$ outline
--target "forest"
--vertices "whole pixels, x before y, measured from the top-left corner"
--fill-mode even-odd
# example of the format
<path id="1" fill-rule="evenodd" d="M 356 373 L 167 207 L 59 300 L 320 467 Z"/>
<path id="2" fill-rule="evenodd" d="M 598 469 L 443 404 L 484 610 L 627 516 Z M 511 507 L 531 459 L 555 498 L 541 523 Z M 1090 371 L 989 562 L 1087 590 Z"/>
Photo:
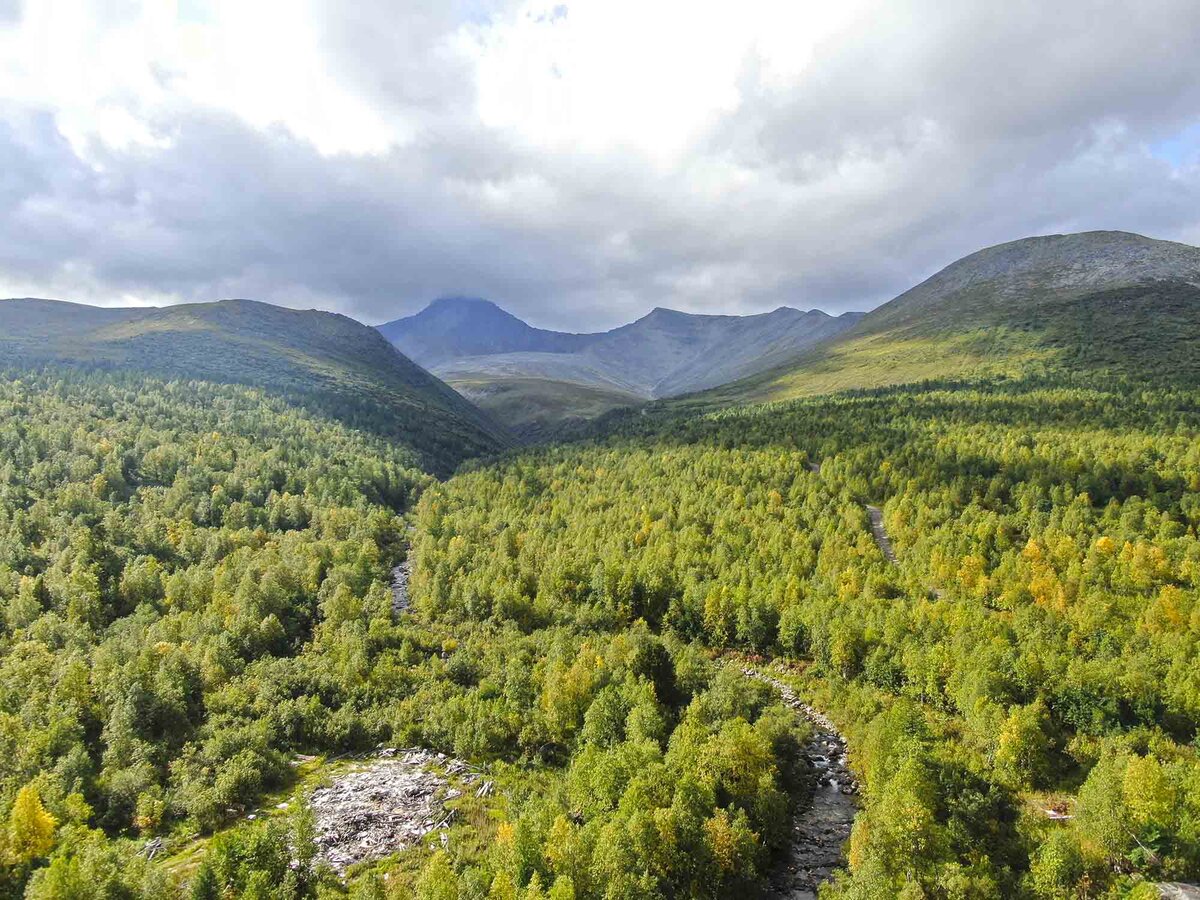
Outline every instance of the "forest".
<path id="1" fill-rule="evenodd" d="M 755 896 L 813 775 L 801 750 L 807 727 L 740 666 L 767 667 L 839 724 L 863 790 L 844 869 L 820 891 L 822 899 L 1157 897 L 1156 882 L 1200 880 L 1200 441 L 1200 395 L 1135 381 L 1051 375 L 921 384 L 700 414 L 676 408 L 608 416 L 587 439 L 468 463 L 446 482 L 424 475 L 410 450 L 251 388 L 50 369 L 9 373 L 0 383 L 0 895 L 39 898 L 582 898 Z M 430 747 L 486 768 L 502 790 L 438 842 L 341 879 L 315 860 L 306 811 L 249 823 L 242 812 L 294 777 L 294 757 L 365 753 L 381 744 Z M 388 587 L 390 567 L 409 559 L 413 609 L 397 616 Z M 889 563 L 871 536 L 865 504 L 879 505 L 898 560 Z M 169 865 L 174 851 L 200 842 L 205 851 L 190 869 Z M 167 863 L 141 852 L 151 838 L 165 842 Z"/>

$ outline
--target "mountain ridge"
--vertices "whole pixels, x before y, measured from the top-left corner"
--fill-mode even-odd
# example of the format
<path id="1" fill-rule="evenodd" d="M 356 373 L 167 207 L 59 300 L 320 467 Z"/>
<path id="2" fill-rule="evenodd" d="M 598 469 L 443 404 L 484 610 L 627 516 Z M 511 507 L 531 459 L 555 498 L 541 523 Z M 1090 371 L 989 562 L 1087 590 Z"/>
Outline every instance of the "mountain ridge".
<path id="1" fill-rule="evenodd" d="M 334 416 L 410 444 L 438 474 L 448 474 L 463 458 L 497 451 L 512 443 L 508 432 L 441 381 L 410 360 L 373 329 L 343 315 L 316 310 L 296 310 L 251 300 L 238 299 L 160 307 L 108 308 L 30 298 L 0 300 L 0 348 L 9 367 L 60 365 L 142 371 L 160 377 L 253 385 L 284 395 Z"/>
<path id="2" fill-rule="evenodd" d="M 502 352 L 568 352 L 586 345 L 591 335 L 578 335 L 533 327 L 491 301 L 474 297 L 443 297 L 435 300 L 418 314 L 375 326 L 394 346 L 428 370 L 451 358 L 486 355 Z"/>
<path id="3" fill-rule="evenodd" d="M 1154 375 L 1161 362 L 1181 377 L 1198 377 L 1188 355 L 1200 360 L 1200 248 L 1119 230 L 1032 236 L 984 248 L 960 258 L 862 317 L 851 329 L 783 364 L 683 400 L 706 406 L 777 400 L 841 390 L 986 374 L 1014 375 L 1037 367 L 1067 365 Z M 1160 341 L 1147 340 L 1168 320 L 1171 326 Z M 1093 306 L 1108 310 L 1099 316 Z"/>
<path id="4" fill-rule="evenodd" d="M 862 314 L 849 312 L 836 317 L 817 309 L 805 311 L 783 305 L 769 312 L 745 316 L 689 313 L 658 305 L 634 321 L 603 332 L 577 334 L 536 329 L 489 301 L 473 298 L 441 298 L 414 315 L 376 326 L 391 342 L 467 396 L 525 432 L 551 433 L 555 419 L 575 420 L 614 408 L 709 388 L 765 369 L 852 326 Z M 574 408 L 562 398 L 565 393 L 577 398 L 583 406 Z"/>

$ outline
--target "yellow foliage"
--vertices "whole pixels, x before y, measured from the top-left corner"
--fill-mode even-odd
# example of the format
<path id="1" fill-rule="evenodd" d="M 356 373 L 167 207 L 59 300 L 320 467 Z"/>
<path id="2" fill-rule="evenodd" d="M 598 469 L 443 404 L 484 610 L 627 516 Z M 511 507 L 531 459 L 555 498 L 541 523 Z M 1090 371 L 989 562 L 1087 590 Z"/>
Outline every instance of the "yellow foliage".
<path id="1" fill-rule="evenodd" d="M 728 811 L 720 810 L 716 815 L 706 820 L 703 827 L 708 845 L 713 858 L 721 872 L 728 873 L 736 871 L 740 865 L 743 848 L 739 839 L 739 835 L 730 818 Z"/>
<path id="2" fill-rule="evenodd" d="M 1166 585 L 1160 591 L 1157 597 L 1147 608 L 1143 617 L 1143 627 L 1152 633 L 1168 633 L 1182 631 L 1187 625 L 1188 617 L 1187 612 L 1188 600 L 1183 591 L 1172 585 Z"/>
<path id="3" fill-rule="evenodd" d="M 1124 776 L 1123 793 L 1125 804 L 1135 825 L 1140 828 L 1149 825 L 1165 826 L 1169 821 L 1176 806 L 1176 798 L 1171 783 L 1158 760 L 1152 757 L 1135 757 L 1129 760 Z"/>
<path id="4" fill-rule="evenodd" d="M 26 785 L 18 793 L 7 823 L 7 851 L 19 865 L 46 855 L 54 844 L 54 832 L 58 822 L 44 807 L 38 791 L 33 785 Z"/>
<path id="5" fill-rule="evenodd" d="M 506 872 L 500 872 L 493 880 L 488 896 L 489 900 L 516 900 L 517 896 L 517 887 L 511 876 Z"/>

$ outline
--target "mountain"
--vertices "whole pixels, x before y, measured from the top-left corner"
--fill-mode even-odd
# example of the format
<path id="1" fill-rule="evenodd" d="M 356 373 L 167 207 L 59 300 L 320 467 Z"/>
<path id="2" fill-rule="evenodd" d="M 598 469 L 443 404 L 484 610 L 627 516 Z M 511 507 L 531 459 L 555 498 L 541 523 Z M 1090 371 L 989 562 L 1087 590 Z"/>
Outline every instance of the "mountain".
<path id="1" fill-rule="evenodd" d="M 1194 382 L 1200 377 L 1200 248 L 1124 232 L 1103 231 L 1026 238 L 981 250 L 957 261 L 867 315 L 834 340 L 806 352 L 784 365 L 723 386 L 694 399 L 700 405 L 768 401 L 839 390 L 988 374 L 1015 374 L 1053 367 Z"/>
<path id="2" fill-rule="evenodd" d="M 456 358 L 518 352 L 570 353 L 586 346 L 594 336 L 563 333 L 534 328 L 489 301 L 476 298 L 443 298 L 435 301 L 418 314 L 378 326 L 378 330 L 402 352 L 428 369 Z"/>
<path id="3" fill-rule="evenodd" d="M 245 299 L 154 308 L 105 309 L 58 301 L 28 299 L 0 300 L 0 353 L 7 367 L 66 365 L 141 372 L 166 379 L 191 379 L 251 385 L 392 438 L 417 450 L 430 470 L 445 475 L 467 457 L 492 452 L 511 443 L 508 433 L 457 393 L 396 350 L 377 331 L 342 315 L 312 310 L 292 310 Z"/>
<path id="4" fill-rule="evenodd" d="M 640 393 L 653 398 L 673 396 L 718 385 L 769 367 L 850 327 L 862 314 L 851 312 L 835 318 L 817 309 L 805 312 L 782 306 L 770 313 L 747 316 L 695 315 L 659 308 L 633 323 L 607 332 L 588 348 L 587 355 L 603 363 L 612 371 L 629 373 Z"/>
<path id="5" fill-rule="evenodd" d="M 602 333 L 570 334 L 533 328 L 490 302 L 476 299 L 450 298 L 437 301 L 416 315 L 379 326 L 379 330 L 400 349 L 525 436 L 543 436 L 573 422 L 592 417 L 613 408 L 710 388 L 769 368 L 852 326 L 862 314 L 848 313 L 836 318 L 818 310 L 805 312 L 786 307 L 765 314 L 748 316 L 695 315 L 658 307 L 635 322 Z"/>

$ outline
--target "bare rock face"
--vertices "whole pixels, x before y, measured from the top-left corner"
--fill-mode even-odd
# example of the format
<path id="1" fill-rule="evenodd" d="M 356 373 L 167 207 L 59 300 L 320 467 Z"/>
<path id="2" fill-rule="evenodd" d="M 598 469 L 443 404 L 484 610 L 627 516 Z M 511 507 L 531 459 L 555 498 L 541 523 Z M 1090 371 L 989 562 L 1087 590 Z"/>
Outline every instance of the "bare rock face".
<path id="1" fill-rule="evenodd" d="M 316 822 L 316 841 L 320 858 L 326 861 L 340 874 L 356 863 L 377 860 L 419 844 L 426 835 L 448 830 L 455 814 L 444 805 L 462 794 L 453 784 L 471 785 L 481 777 L 468 765 L 432 751 L 421 749 L 398 750 L 386 749 L 376 759 L 365 762 L 335 779 L 331 784 L 314 791 L 309 800 Z"/>

